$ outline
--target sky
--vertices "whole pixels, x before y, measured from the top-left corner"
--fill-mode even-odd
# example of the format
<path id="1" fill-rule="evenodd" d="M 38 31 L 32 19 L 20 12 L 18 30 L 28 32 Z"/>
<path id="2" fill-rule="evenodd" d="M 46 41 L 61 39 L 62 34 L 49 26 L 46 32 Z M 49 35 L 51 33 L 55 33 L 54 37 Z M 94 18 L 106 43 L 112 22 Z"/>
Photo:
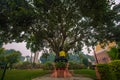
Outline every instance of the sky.
<path id="1" fill-rule="evenodd" d="M 14 49 L 21 52 L 22 54 L 22 56 L 26 56 L 31 54 L 30 50 L 27 49 L 25 45 L 27 44 L 24 42 L 21 43 L 15 43 L 3 45 L 4 48 L 7 49 Z M 88 53 L 86 45 L 85 48 L 84 46 L 82 51 L 86 54 L 94 55 L 93 54 L 93 50 L 90 51 L 90 53 Z M 120 0 L 115 0 L 116 5 L 117 4 L 120 3 Z"/>
<path id="2" fill-rule="evenodd" d="M 120 0 L 115 0 L 115 2 L 116 4 L 120 3 Z"/>
<path id="3" fill-rule="evenodd" d="M 14 49 L 21 52 L 22 53 L 22 57 L 23 56 L 31 55 L 31 51 L 30 50 L 26 48 L 26 43 L 25 42 L 19 43 L 14 43 L 16 42 L 13 43 L 9 44 L 11 43 L 4 45 L 3 44 L 3 48 L 8 49 Z M 93 53 L 92 49 L 90 53 L 87 51 L 87 47 L 86 46 L 84 47 L 83 48 L 82 52 L 86 53 L 84 54 L 88 54 L 92 55 Z M 41 54 L 40 53 L 40 55 L 41 55 Z"/>
<path id="4" fill-rule="evenodd" d="M 17 43 L 13 42 L 15 43 L 3 45 L 3 48 L 8 49 L 14 49 L 21 52 L 22 54 L 22 56 L 26 56 L 31 54 L 30 49 L 29 51 L 26 47 L 26 43 L 25 42 L 19 43 Z"/>

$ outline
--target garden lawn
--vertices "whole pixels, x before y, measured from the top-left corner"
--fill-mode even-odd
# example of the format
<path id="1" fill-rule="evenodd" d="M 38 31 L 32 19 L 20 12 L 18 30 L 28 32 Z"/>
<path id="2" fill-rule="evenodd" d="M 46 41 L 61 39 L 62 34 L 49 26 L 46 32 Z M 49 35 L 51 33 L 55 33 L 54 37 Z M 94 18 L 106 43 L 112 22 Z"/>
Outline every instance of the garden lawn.
<path id="1" fill-rule="evenodd" d="M 36 77 L 45 75 L 45 74 L 49 73 L 49 72 L 45 70 L 34 69 L 32 70 L 7 70 L 5 76 L 4 80 L 31 80 Z M 2 71 L 0 71 L 0 79 L 1 77 Z"/>
<path id="2" fill-rule="evenodd" d="M 82 69 L 78 70 L 74 70 L 75 75 L 76 74 L 79 74 L 83 76 L 93 78 L 91 79 L 96 79 L 96 75 L 95 70 L 87 69 Z"/>

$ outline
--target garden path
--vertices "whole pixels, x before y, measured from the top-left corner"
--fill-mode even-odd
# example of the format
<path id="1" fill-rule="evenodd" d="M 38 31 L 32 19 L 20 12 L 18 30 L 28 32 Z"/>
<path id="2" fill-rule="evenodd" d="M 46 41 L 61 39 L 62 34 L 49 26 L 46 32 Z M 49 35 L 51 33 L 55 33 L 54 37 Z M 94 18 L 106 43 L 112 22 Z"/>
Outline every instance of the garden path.
<path id="1" fill-rule="evenodd" d="M 93 80 L 93 79 L 86 77 L 82 76 L 78 75 L 80 76 L 75 76 L 68 78 L 51 78 L 49 73 L 48 75 L 47 73 L 47 75 L 33 79 L 31 80 Z"/>

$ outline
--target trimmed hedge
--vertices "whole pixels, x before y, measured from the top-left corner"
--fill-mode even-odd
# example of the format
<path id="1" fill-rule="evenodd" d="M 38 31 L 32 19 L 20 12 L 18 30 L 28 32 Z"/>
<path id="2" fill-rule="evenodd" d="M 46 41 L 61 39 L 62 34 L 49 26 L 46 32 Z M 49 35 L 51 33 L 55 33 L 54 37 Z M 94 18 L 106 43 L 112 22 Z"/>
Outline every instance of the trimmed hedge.
<path id="1" fill-rule="evenodd" d="M 97 67 L 101 77 L 101 80 L 114 80 L 113 74 L 112 76 L 109 66 L 107 65 L 109 64 L 98 64 Z"/>
<path id="2" fill-rule="evenodd" d="M 112 72 L 113 73 L 114 73 L 117 79 L 118 80 L 120 80 L 120 60 L 116 60 L 112 61 L 110 64 L 109 62 L 110 69 Z"/>
<path id="3" fill-rule="evenodd" d="M 113 61 L 108 64 L 98 64 L 97 67 L 101 77 L 101 80 L 120 80 L 120 60 L 115 60 Z"/>

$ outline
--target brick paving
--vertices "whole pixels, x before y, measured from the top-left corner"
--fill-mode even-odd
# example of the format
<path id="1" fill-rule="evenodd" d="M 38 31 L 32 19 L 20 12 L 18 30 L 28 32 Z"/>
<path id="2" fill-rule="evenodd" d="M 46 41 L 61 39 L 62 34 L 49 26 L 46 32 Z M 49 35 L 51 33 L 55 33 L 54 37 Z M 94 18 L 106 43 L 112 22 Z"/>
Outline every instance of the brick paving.
<path id="1" fill-rule="evenodd" d="M 93 79 L 85 77 L 78 75 L 80 76 L 75 76 L 68 78 L 52 78 L 51 79 L 50 74 L 47 75 L 33 79 L 31 80 L 93 80 Z"/>

